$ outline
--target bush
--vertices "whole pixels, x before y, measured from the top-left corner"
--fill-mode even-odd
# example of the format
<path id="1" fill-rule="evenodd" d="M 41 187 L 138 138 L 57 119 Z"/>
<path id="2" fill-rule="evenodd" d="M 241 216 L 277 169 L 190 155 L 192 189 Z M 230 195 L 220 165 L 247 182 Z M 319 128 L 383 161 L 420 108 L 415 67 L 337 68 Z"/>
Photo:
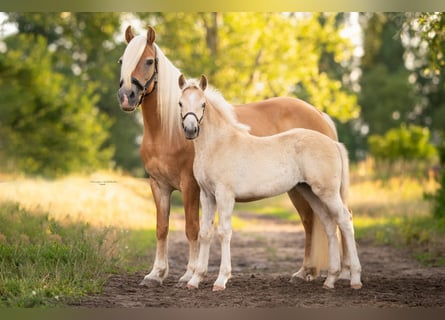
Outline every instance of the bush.
<path id="1" fill-rule="evenodd" d="M 400 128 L 389 129 L 385 135 L 371 135 L 368 139 L 368 141 L 370 152 L 376 159 L 394 161 L 402 159 L 403 160 L 429 160 L 436 156 L 436 149 L 430 142 L 430 133 L 429 129 L 414 125 L 407 126 L 403 123 Z"/>

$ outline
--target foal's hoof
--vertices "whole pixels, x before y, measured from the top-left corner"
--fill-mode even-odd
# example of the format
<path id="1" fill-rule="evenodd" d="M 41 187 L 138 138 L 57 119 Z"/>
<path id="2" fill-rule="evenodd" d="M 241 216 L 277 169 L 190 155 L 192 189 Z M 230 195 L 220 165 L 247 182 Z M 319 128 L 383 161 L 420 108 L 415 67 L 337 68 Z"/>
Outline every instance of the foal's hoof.
<path id="1" fill-rule="evenodd" d="M 162 282 L 152 279 L 145 279 L 145 278 L 140 282 L 139 286 L 144 286 L 149 288 L 153 288 L 162 286 Z"/>
<path id="2" fill-rule="evenodd" d="M 192 284 L 188 284 L 187 283 L 186 288 L 190 290 L 194 290 L 198 289 L 198 286 L 190 285 Z"/>
<path id="3" fill-rule="evenodd" d="M 175 286 L 177 288 L 185 288 L 187 286 L 187 282 L 179 281 L 178 281 Z"/>
<path id="4" fill-rule="evenodd" d="M 326 289 L 334 289 L 334 284 L 327 283 L 326 280 L 323 285 L 323 288 Z"/>
<path id="5" fill-rule="evenodd" d="M 225 287 L 220 286 L 216 285 L 214 285 L 212 291 L 214 292 L 221 291 L 225 290 Z"/>
<path id="6" fill-rule="evenodd" d="M 361 289 L 362 287 L 362 283 L 358 283 L 354 284 L 351 284 L 351 288 L 354 289 L 358 290 L 356 289 Z"/>

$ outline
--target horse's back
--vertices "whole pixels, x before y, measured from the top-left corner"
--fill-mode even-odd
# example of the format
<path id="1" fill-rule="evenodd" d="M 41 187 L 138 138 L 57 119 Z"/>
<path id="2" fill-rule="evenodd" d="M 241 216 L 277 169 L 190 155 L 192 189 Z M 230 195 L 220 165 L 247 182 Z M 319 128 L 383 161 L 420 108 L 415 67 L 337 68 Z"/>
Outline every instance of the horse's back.
<path id="1" fill-rule="evenodd" d="M 278 97 L 241 105 L 235 107 L 235 112 L 239 121 L 250 126 L 250 133 L 257 136 L 267 136 L 295 128 L 304 128 L 314 130 L 324 134 L 336 140 L 336 134 L 328 122 L 324 118 L 322 113 L 313 106 L 303 100 L 287 97 Z"/>

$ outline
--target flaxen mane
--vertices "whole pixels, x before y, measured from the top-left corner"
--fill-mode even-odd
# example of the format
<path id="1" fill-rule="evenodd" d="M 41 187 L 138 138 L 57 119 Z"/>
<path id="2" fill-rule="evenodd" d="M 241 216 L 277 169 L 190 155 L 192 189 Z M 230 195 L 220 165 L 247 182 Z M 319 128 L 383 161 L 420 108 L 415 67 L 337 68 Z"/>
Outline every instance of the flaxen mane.
<path id="1" fill-rule="evenodd" d="M 156 53 L 158 59 L 157 94 L 157 110 L 163 131 L 171 143 L 175 141 L 174 137 L 179 134 L 180 124 L 179 111 L 177 107 L 181 92 L 176 85 L 180 72 L 168 59 L 160 48 L 155 43 Z M 121 79 L 125 88 L 131 87 L 131 75 L 142 56 L 148 39 L 144 35 L 140 35 L 134 37 L 129 43 L 122 58 Z"/>
<path id="2" fill-rule="evenodd" d="M 234 106 L 227 102 L 220 92 L 216 89 L 210 86 L 205 89 L 204 94 L 207 100 L 222 116 L 228 120 L 231 125 L 242 131 L 248 132 L 250 129 L 250 127 L 246 125 L 239 122 L 234 111 Z M 195 87 L 200 90 L 199 87 L 199 81 L 195 79 L 191 79 L 187 81 L 187 85 L 182 89 L 185 90 L 189 88 Z"/>

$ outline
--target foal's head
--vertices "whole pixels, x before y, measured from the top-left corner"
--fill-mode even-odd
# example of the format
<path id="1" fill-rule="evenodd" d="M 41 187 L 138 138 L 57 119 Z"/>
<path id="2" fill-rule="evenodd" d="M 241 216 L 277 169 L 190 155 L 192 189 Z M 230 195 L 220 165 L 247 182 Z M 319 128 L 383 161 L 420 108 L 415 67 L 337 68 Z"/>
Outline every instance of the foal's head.
<path id="1" fill-rule="evenodd" d="M 155 32 L 152 27 L 148 27 L 147 36 L 134 36 L 130 25 L 125 32 L 125 38 L 128 44 L 123 55 L 119 60 L 121 64 L 121 71 L 120 88 L 118 92 L 118 98 L 122 110 L 129 112 L 133 111 L 141 104 L 144 97 L 150 94 L 156 89 L 157 77 L 157 65 L 156 48 L 154 44 L 155 38 Z"/>
<path id="2" fill-rule="evenodd" d="M 181 110 L 182 126 L 184 130 L 185 136 L 188 139 L 194 139 L 198 137 L 200 129 L 199 129 L 203 118 L 206 105 L 206 98 L 204 92 L 207 86 L 207 79 L 203 74 L 201 77 L 199 83 L 195 80 L 191 80 L 187 81 L 183 75 L 181 74 L 178 80 L 178 83 L 182 93 L 179 104 Z"/>

